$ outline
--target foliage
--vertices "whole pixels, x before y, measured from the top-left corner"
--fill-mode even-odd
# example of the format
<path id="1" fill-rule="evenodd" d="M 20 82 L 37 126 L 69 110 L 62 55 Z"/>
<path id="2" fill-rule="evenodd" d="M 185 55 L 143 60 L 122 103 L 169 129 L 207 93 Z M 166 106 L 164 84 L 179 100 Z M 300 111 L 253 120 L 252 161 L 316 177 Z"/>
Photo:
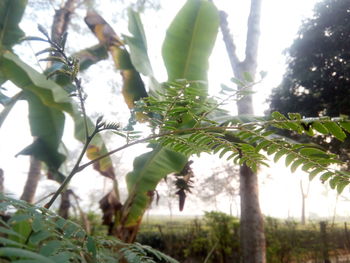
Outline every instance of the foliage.
<path id="1" fill-rule="evenodd" d="M 340 171 L 334 172 L 328 165 L 341 163 L 336 157 L 308 144 L 299 144 L 277 137 L 272 137 L 273 132 L 266 129 L 270 127 L 274 127 L 295 132 L 299 134 L 314 135 L 316 131 L 326 135 L 331 135 L 342 141 L 347 137 L 344 131 L 349 131 L 349 124 L 346 118 L 331 119 L 327 117 L 310 119 L 302 119 L 300 114 L 289 114 L 289 118 L 277 112 L 272 113 L 272 120 L 264 120 L 252 119 L 244 121 L 238 118 L 232 118 L 225 123 L 218 123 L 205 116 L 212 108 L 216 109 L 218 104 L 210 100 L 200 104 L 200 94 L 193 92 L 191 88 L 194 83 L 187 83 L 183 85 L 173 85 L 168 90 L 168 94 L 163 95 L 163 99 L 157 99 L 147 98 L 141 108 L 144 114 L 152 112 L 159 116 L 158 120 L 151 122 L 153 131 L 160 131 L 158 140 L 153 140 L 163 145 L 186 156 L 208 152 L 218 153 L 220 158 L 224 157 L 228 160 L 232 159 L 235 164 L 246 164 L 256 171 L 259 165 L 267 165 L 265 162 L 266 158 L 260 151 L 265 150 L 268 155 L 273 155 L 276 163 L 282 156 L 286 156 L 285 164 L 290 167 L 293 173 L 299 166 L 310 175 L 310 179 L 321 173 L 321 180 L 330 182 L 332 188 L 337 188 L 340 193 L 348 183 L 348 173 Z M 193 128 L 181 127 L 182 120 L 188 118 L 194 122 Z M 201 114 L 198 114 L 198 109 L 208 109 Z"/>
<path id="2" fill-rule="evenodd" d="M 2 16 L 0 31 L 0 75 L 1 83 L 8 80 L 13 83 L 22 90 L 5 104 L 5 108 L 1 114 L 0 124 L 2 124 L 13 105 L 19 99 L 25 99 L 29 105 L 29 122 L 31 126 L 32 135 L 37 139 L 18 154 L 34 155 L 37 159 L 45 162 L 48 168 L 48 177 L 62 183 L 64 179 L 64 175 L 60 173 L 59 169 L 65 157 L 58 149 L 61 142 L 65 119 L 64 114 L 65 112 L 71 115 L 75 123 L 75 135 L 78 140 L 85 142 L 84 125 L 88 126 L 88 129 L 93 128 L 93 123 L 87 118 L 85 122 L 82 117 L 81 111 L 74 101 L 69 97 L 69 93 L 65 90 L 72 85 L 68 85 L 75 77 L 70 78 L 68 82 L 60 82 L 56 83 L 26 64 L 17 56 L 12 51 L 12 46 L 19 43 L 24 33 L 18 28 L 18 24 L 24 11 L 26 5 L 26 1 L 14 1 L 3 1 L 1 10 L 6 13 Z M 61 68 L 64 61 L 61 57 L 64 50 L 67 35 L 64 36 L 61 43 L 55 43 L 51 41 L 45 29 L 41 28 L 44 38 L 32 37 L 28 38 L 32 40 L 50 42 L 50 47 L 42 51 L 37 55 L 46 54 L 56 50 L 62 49 L 59 57 L 50 56 L 41 60 L 57 62 L 51 69 L 47 71 L 48 77 L 54 72 L 69 73 L 69 69 Z M 100 156 L 107 151 L 101 137 L 98 134 L 91 143 L 97 148 L 96 155 Z M 109 170 L 112 164 L 109 158 L 105 158 L 99 165 L 101 172 Z M 72 58 L 64 57 L 73 63 Z M 77 64 L 79 60 L 75 59 L 74 63 Z"/>
<path id="3" fill-rule="evenodd" d="M 218 14 L 214 5 L 206 1 L 189 0 L 175 18 L 168 31 L 163 47 L 163 58 L 168 71 L 169 79 L 173 81 L 177 78 L 199 80 L 206 80 L 208 65 L 207 61 L 216 38 L 218 27 Z M 123 42 L 101 16 L 94 12 L 89 12 L 85 20 L 88 25 L 100 42 L 107 44 L 116 66 L 123 78 L 123 95 L 128 106 L 134 111 L 135 101 L 147 96 L 143 83 L 137 70 L 151 78 L 153 85 L 150 89 L 150 93 L 159 95 L 154 91 L 159 90 L 159 86 L 154 78 L 147 52 L 147 42 L 139 14 L 129 10 L 129 29 L 132 37 L 126 36 L 124 38 L 130 49 L 130 55 Z M 159 181 L 171 172 L 181 172 L 187 161 L 184 156 L 159 145 L 150 144 L 151 151 L 136 158 L 134 162 L 134 170 L 127 174 L 128 197 L 120 211 L 115 211 L 114 225 L 123 222 L 129 227 L 137 227 L 152 198 L 152 193 Z M 136 112 L 136 120 L 144 121 L 146 115 Z M 171 49 L 174 45 L 182 56 L 173 56 Z M 183 72 L 172 74 L 179 69 L 187 69 Z M 103 206 L 113 208 L 112 204 L 108 205 L 105 201 Z M 208 26 L 207 16 L 212 18 Z M 191 77 L 188 72 L 195 72 Z M 191 125 L 190 118 L 188 121 L 187 125 Z M 148 115 L 153 116 L 152 111 Z"/>
<path id="4" fill-rule="evenodd" d="M 348 87 L 350 82 L 349 67 L 350 58 L 347 51 L 348 47 L 346 39 L 350 37 L 349 2 L 346 0 L 328 0 L 317 3 L 312 17 L 304 21 L 299 30 L 298 36 L 287 52 L 288 56 L 288 66 L 282 82 L 279 87 L 274 89 L 270 98 L 270 104 L 271 112 L 278 111 L 285 114 L 289 112 L 298 112 L 303 116 L 327 116 L 336 117 L 342 115 L 349 115 L 350 111 L 348 105 L 350 95 Z M 342 143 L 332 138 L 320 134 L 312 139 L 326 149 L 341 155 L 342 160 L 348 161 L 349 155 L 347 150 L 350 140 L 346 140 Z M 307 138 L 301 138 L 293 136 L 299 140 L 307 140 Z"/>
<path id="5" fill-rule="evenodd" d="M 239 261 L 239 248 L 240 250 L 238 239 L 239 241 L 239 223 L 238 219 L 220 212 L 206 212 L 204 216 L 204 220 L 209 229 L 208 234 L 209 239 L 209 243 L 212 248 L 214 252 L 214 260 L 211 262 L 227 262 L 228 257 L 233 261 Z M 206 256 L 209 258 L 211 255 Z"/>
<path id="6" fill-rule="evenodd" d="M 164 218 L 162 222 L 151 220 L 143 224 L 138 237 L 138 241 L 164 251 L 181 262 L 204 262 L 205 258 L 211 253 L 207 262 L 238 262 L 241 257 L 241 253 L 239 241 L 239 224 L 238 219 L 225 214 L 211 212 L 206 214 L 213 219 L 211 222 L 207 216 L 202 218 L 183 221 L 179 221 L 175 219 L 167 222 Z M 306 225 L 302 225 L 292 219 L 282 220 L 270 217 L 265 217 L 265 225 L 267 262 L 278 263 L 316 261 L 321 261 L 323 259 L 322 250 L 324 244 L 321 238 L 319 222 L 313 222 Z M 342 224 L 337 224 L 332 227 L 327 227 L 327 237 L 329 253 L 335 258 L 343 254 L 347 254 L 348 250 L 344 248 L 344 244 L 349 244 L 349 234 Z M 213 245 L 217 241 L 217 237 L 224 237 L 222 241 L 221 245 L 233 253 L 227 254 L 217 246 L 211 254 Z M 218 222 L 224 222 L 223 228 Z"/>
<path id="7" fill-rule="evenodd" d="M 286 156 L 286 164 L 293 172 L 299 167 L 310 174 L 310 178 L 320 175 L 322 181 L 327 181 L 340 192 L 349 184 L 349 173 L 336 170 L 330 164 L 341 164 L 334 155 L 308 144 L 299 144 L 274 136 L 268 127 L 274 127 L 312 136 L 316 132 L 343 140 L 350 129 L 348 118 L 331 119 L 327 117 L 308 119 L 301 118 L 300 114 L 291 114 L 287 117 L 275 111 L 270 119 L 249 117 L 237 118 L 229 116 L 219 109 L 224 101 L 217 101 L 207 96 L 206 72 L 208 68 L 207 62 L 216 37 L 218 25 L 218 15 L 215 6 L 208 1 L 189 0 L 176 17 L 169 29 L 163 47 L 163 55 L 169 78 L 168 82 L 163 84 L 151 94 L 147 94 L 138 70 L 151 75 L 148 63 L 141 65 L 132 65 L 139 62 L 135 55 L 130 55 L 124 44 L 101 16 L 94 12 L 89 12 L 86 21 L 99 40 L 112 54 L 117 67 L 121 72 L 124 82 L 124 95 L 127 105 L 148 123 L 152 131 L 151 135 L 141 138 L 127 126 L 125 130 L 117 123 L 106 123 L 101 115 L 93 125 L 86 115 L 84 102 L 85 96 L 79 76 L 79 62 L 77 58 L 68 56 L 65 51 L 66 33 L 59 42 L 53 42 L 45 29 L 38 26 L 44 37 L 26 37 L 27 40 L 47 42 L 50 46 L 37 54 L 50 54 L 41 61 L 55 62 L 60 65 L 55 68 L 46 76 L 35 71 L 9 50 L 1 54 L 0 73 L 28 93 L 33 94 L 32 110 L 47 113 L 48 117 L 40 118 L 41 123 L 33 122 L 33 134 L 41 137 L 40 144 L 34 144 L 25 150 L 25 153 L 41 155 L 53 171 L 57 171 L 64 158 L 59 159 L 58 146 L 62 136 L 63 111 L 71 114 L 79 125 L 76 130 L 84 141 L 84 145 L 74 167 L 46 206 L 50 207 L 75 174 L 92 165 L 114 181 L 115 188 L 101 200 L 100 204 L 104 211 L 104 222 L 110 226 L 110 233 L 119 237 L 124 241 L 133 242 L 143 215 L 152 200 L 155 189 L 159 181 L 171 173 L 181 173 L 191 155 L 205 152 L 217 154 L 240 165 L 245 164 L 256 171 L 260 165 L 266 165 L 264 151 L 278 161 L 282 156 Z M 127 174 L 128 197 L 125 202 L 121 203 L 115 178 L 109 159 L 109 155 L 140 143 L 149 143 L 150 151 L 134 159 L 134 170 Z M 95 143 L 98 133 L 109 130 L 125 138 L 125 144 L 107 153 L 102 142 Z M 141 51 L 147 59 L 147 46 L 141 22 L 138 16 L 130 11 L 132 16 L 130 29 L 133 36 L 128 42 L 143 42 Z M 49 78 L 64 75 L 72 81 L 69 93 Z M 41 126 L 49 121 L 45 118 L 55 118 L 51 121 L 58 129 L 49 133 L 43 131 Z M 128 258 L 138 258 L 134 254 L 139 252 L 140 248 L 134 247 L 128 250 Z M 54 166 L 45 160 L 49 155 L 58 152 Z M 81 160 L 86 152 L 91 161 L 81 165 Z M 182 49 L 183 54 L 175 56 L 169 51 Z M 79 109 L 72 100 L 71 96 L 78 97 Z M 215 220 L 228 219 L 223 216 L 212 216 Z M 130 48 L 131 53 L 135 52 L 136 48 Z M 208 25 L 208 18 L 213 18 Z M 182 186 L 184 190 L 190 187 Z M 42 144 L 46 147 L 43 151 Z"/>
<path id="8" fill-rule="evenodd" d="M 133 244 L 126 244 L 116 239 L 103 237 L 94 237 L 90 236 L 78 225 L 70 221 L 60 217 L 46 209 L 30 205 L 25 202 L 16 200 L 2 195 L 0 197 L 1 204 L 0 209 L 1 214 L 10 211 L 13 213 L 11 217 L 7 218 L 3 216 L 0 220 L 0 243 L 3 245 L 0 248 L 0 258 L 1 262 L 23 262 L 52 263 L 57 262 L 62 263 L 67 262 L 119 262 L 123 259 L 130 263 L 143 262 L 148 263 L 163 262 L 176 263 L 177 261 L 150 247 L 141 245 L 137 243 Z"/>

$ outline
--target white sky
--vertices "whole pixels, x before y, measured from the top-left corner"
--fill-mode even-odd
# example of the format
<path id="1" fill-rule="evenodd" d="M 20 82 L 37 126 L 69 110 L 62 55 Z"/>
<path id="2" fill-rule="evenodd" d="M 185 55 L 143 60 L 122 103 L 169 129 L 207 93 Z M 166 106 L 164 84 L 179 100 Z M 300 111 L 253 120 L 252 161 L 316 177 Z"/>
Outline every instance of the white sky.
<path id="1" fill-rule="evenodd" d="M 285 67 L 285 58 L 281 53 L 290 46 L 303 19 L 311 15 L 316 0 L 263 0 L 261 23 L 261 35 L 259 53 L 258 71 L 267 71 L 268 75 L 263 82 L 255 87 L 254 103 L 256 115 L 262 115 L 268 107 L 265 101 L 272 88 L 280 83 Z M 5 186 L 8 191 L 19 195 L 23 188 L 28 169 L 28 158 L 23 156 L 14 159 L 15 154 L 31 143 L 31 139 L 26 118 L 26 106 L 25 102 L 19 102 L 6 120 L 0 131 L 0 166 L 5 172 Z M 267 215 L 282 217 L 292 216 L 299 217 L 301 208 L 299 182 L 302 177 L 306 186 L 308 176 L 299 171 L 292 175 L 284 168 L 283 164 L 272 164 L 269 170 L 263 169 L 260 174 L 260 193 L 262 212 Z M 148 11 L 142 16 L 147 36 L 151 61 L 159 81 L 166 81 L 166 74 L 162 62 L 160 52 L 166 29 L 177 12 L 183 4 L 185 0 L 171 1 L 162 0 L 162 9 L 157 12 L 153 11 Z M 118 89 L 112 89 L 108 83 L 115 82 L 119 77 L 117 73 L 113 72 L 110 61 L 99 63 L 99 67 L 95 67 L 85 74 L 89 82 L 84 84 L 88 95 L 88 112 L 103 112 L 112 110 L 114 114 L 107 114 L 111 119 L 121 109 L 122 113 L 118 117 L 127 111 L 123 101 L 120 97 L 115 96 L 116 103 L 109 105 L 105 105 L 106 100 L 111 100 L 109 91 Z M 216 5 L 228 13 L 230 27 L 240 56 L 244 52 L 245 44 L 247 17 L 249 10 L 249 1 L 233 1 L 215 0 Z M 231 70 L 227 57 L 221 34 L 219 33 L 216 46 L 210 59 L 210 69 L 209 73 L 210 91 L 215 95 L 221 83 L 230 84 Z M 307 207 L 310 215 L 332 216 L 335 203 L 336 196 L 334 191 L 330 191 L 316 179 L 311 184 Z M 103 195 L 104 180 L 97 174 L 90 170 L 76 175 L 71 184 L 75 191 L 84 199 L 91 193 L 95 193 L 97 198 Z M 207 156 L 195 161 L 194 166 L 197 178 L 211 173 L 211 168 L 206 164 L 218 162 Z M 116 23 L 108 1 L 104 1 L 108 7 L 99 6 L 105 18 L 119 34 L 118 29 L 123 28 L 126 34 L 125 24 Z M 132 156 L 141 152 L 143 147 L 128 149 L 123 155 L 123 171 L 117 171 L 121 175 L 131 168 Z M 76 46 L 89 46 L 97 42 L 88 32 L 81 41 L 81 35 L 70 35 L 68 40 Z M 47 13 L 44 17 L 38 16 L 38 21 L 26 21 L 25 31 L 32 35 L 38 35 L 35 29 L 38 22 L 49 27 Z M 79 147 L 79 143 L 70 139 L 72 135 L 71 125 L 67 125 L 68 130 L 65 134 L 70 150 Z M 198 203 L 189 195 L 184 213 L 190 214 L 194 207 L 197 212 Z M 57 184 L 43 179 L 40 184 L 40 193 L 49 188 L 54 190 Z M 345 202 L 338 202 L 338 215 L 348 215 Z M 32 51 L 27 48 L 25 52 L 28 61 L 33 61 Z M 228 212 L 227 201 L 223 200 L 219 206 L 222 210 Z M 108 75 L 106 84 L 102 81 Z M 167 213 L 168 211 L 157 211 L 157 213 Z M 105 88 L 106 92 L 101 92 L 101 88 Z M 95 78 L 97 73 L 101 78 Z M 174 200 L 174 207 L 178 206 Z M 233 101 L 232 108 L 236 106 Z M 81 187 L 83 181 L 84 187 Z"/>

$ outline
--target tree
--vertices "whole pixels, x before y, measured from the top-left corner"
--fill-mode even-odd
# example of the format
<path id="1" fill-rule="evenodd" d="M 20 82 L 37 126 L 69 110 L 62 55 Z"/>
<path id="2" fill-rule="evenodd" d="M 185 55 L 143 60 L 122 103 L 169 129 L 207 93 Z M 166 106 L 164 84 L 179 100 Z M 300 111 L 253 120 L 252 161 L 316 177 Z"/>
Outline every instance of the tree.
<path id="1" fill-rule="evenodd" d="M 302 203 L 301 214 L 301 224 L 304 225 L 306 224 L 305 209 L 306 211 L 306 200 L 308 196 L 310 187 L 310 182 L 308 182 L 307 188 L 305 191 L 302 179 L 300 179 L 300 187 Z"/>
<path id="2" fill-rule="evenodd" d="M 219 166 L 213 169 L 211 174 L 202 180 L 199 184 L 194 190 L 197 190 L 195 195 L 201 199 L 205 203 L 210 203 L 214 202 L 215 211 L 219 211 L 218 204 L 218 199 L 227 198 L 229 199 L 229 205 L 230 215 L 232 215 L 232 206 L 234 202 L 236 206 L 236 199 L 239 195 L 239 173 L 238 168 L 233 166 L 232 164 L 227 163 Z M 238 210 L 236 215 L 238 218 Z"/>
<path id="3" fill-rule="evenodd" d="M 244 163 L 240 168 L 240 186 L 241 208 L 240 236 L 243 249 L 243 263 L 263 262 L 262 263 L 266 261 L 265 242 L 263 219 L 260 209 L 258 191 L 258 178 L 256 172 L 254 172 Z M 255 77 L 257 65 L 258 44 L 260 32 L 260 24 L 261 0 L 252 0 L 251 3 L 250 13 L 248 19 L 248 27 L 245 48 L 245 57 L 243 61 L 240 61 L 236 53 L 236 46 L 230 34 L 226 18 L 227 14 L 221 10 L 220 15 L 221 20 L 220 25 L 233 73 L 236 79 L 240 80 L 244 80 L 248 78 L 252 83 Z M 237 101 L 238 115 L 253 115 L 252 95 L 247 95 Z M 242 90 L 251 91 L 251 87 L 245 87 L 238 84 L 238 90 Z"/>
<path id="4" fill-rule="evenodd" d="M 350 94 L 348 87 L 350 83 L 350 75 L 349 71 L 350 59 L 347 40 L 350 36 L 350 21 L 349 16 L 350 8 L 348 0 L 327 0 L 319 3 L 315 6 L 314 13 L 312 17 L 304 21 L 299 30 L 297 37 L 287 52 L 287 70 L 280 86 L 274 89 L 270 97 L 270 112 L 279 111 L 284 114 L 291 112 L 298 112 L 304 116 L 326 116 L 337 117 L 341 115 L 350 115 L 350 109 L 348 105 Z M 318 136 L 313 138 L 313 141 L 334 153 L 340 154 L 343 160 L 348 162 L 349 153 L 346 149 L 350 141 L 346 139 L 343 143 L 327 136 Z M 299 140 L 303 140 L 307 141 L 305 137 L 298 136 Z M 322 135 L 322 126 L 320 132 Z"/>

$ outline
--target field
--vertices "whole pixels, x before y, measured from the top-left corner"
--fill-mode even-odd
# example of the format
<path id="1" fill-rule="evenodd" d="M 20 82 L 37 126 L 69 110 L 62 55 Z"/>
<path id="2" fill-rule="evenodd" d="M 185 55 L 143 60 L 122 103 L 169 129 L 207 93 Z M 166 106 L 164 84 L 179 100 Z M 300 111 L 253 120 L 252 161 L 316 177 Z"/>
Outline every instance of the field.
<path id="1" fill-rule="evenodd" d="M 238 219 L 218 212 L 211 212 L 202 217 L 196 218 L 191 218 L 173 217 L 171 221 L 169 217 L 155 216 L 146 217 L 142 225 L 138 238 L 138 242 L 158 249 L 185 263 L 210 262 L 215 263 L 236 262 L 240 262 L 239 223 Z M 292 220 L 283 220 L 267 217 L 265 219 L 267 262 L 272 263 L 298 263 L 305 262 L 309 263 L 326 262 L 327 258 L 331 262 L 350 262 L 349 256 L 350 248 L 350 235 L 348 231 L 348 224 L 345 222 L 339 222 L 333 225 L 331 222 L 324 221 L 310 222 L 306 225 L 302 225 Z"/>

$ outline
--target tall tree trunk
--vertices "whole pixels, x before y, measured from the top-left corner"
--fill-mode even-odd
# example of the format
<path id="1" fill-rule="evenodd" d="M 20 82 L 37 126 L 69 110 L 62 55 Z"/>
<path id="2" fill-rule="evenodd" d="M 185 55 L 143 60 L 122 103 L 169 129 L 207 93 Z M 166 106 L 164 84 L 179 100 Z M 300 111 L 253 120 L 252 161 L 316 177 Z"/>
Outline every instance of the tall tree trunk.
<path id="1" fill-rule="evenodd" d="M 242 249 L 243 263 L 266 263 L 266 250 L 263 219 L 260 208 L 258 190 L 258 179 L 257 174 L 244 164 L 240 169 L 240 191 L 241 203 L 240 234 Z M 228 27 L 226 12 L 220 12 L 220 26 L 228 55 L 235 78 L 242 79 L 245 72 L 249 73 L 253 80 L 256 72 L 257 64 L 258 43 L 260 34 L 260 24 L 261 0 L 251 0 L 250 14 L 248 18 L 248 26 L 245 51 L 245 59 L 240 61 L 236 53 L 236 48 Z M 252 95 L 248 95 L 237 102 L 238 115 L 246 114 L 253 115 Z M 245 87 L 237 87 L 242 90 Z"/>
<path id="2" fill-rule="evenodd" d="M 37 159 L 33 156 L 31 156 L 30 159 L 30 165 L 28 174 L 26 182 L 20 199 L 25 201 L 29 203 L 33 203 L 34 201 L 36 191 L 40 177 L 41 167 L 41 161 Z"/>
<path id="3" fill-rule="evenodd" d="M 67 0 L 63 6 L 59 9 L 55 10 L 55 13 L 51 29 L 51 36 L 52 40 L 56 41 L 60 40 L 61 36 L 67 31 L 69 23 L 70 23 L 72 14 L 73 14 L 76 8 L 76 4 L 77 0 Z"/>

